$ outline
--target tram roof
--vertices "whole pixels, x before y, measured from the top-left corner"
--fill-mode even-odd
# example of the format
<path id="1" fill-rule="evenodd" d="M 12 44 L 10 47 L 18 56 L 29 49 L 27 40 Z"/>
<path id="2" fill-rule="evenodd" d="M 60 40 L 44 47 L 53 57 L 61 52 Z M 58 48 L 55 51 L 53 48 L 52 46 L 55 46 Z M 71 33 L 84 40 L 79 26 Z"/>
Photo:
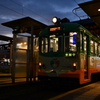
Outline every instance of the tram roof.
<path id="1" fill-rule="evenodd" d="M 26 18 L 23 18 L 11 21 L 3 23 L 1 24 L 4 26 L 14 29 L 17 27 L 21 27 L 24 28 L 22 27 L 27 28 L 28 32 L 27 30 L 27 33 L 30 33 L 31 29 L 30 25 L 33 25 L 34 29 L 34 35 L 38 36 L 41 30 L 45 28 L 46 27 L 48 26 L 36 20 L 29 17 L 24 17 Z"/>
<path id="2" fill-rule="evenodd" d="M 62 23 L 64 24 L 60 24 L 56 26 L 57 25 L 53 25 L 46 28 L 42 31 L 41 30 L 40 36 L 49 34 L 51 31 L 49 31 L 49 28 L 57 27 L 61 27 L 61 32 L 63 30 L 65 32 L 75 32 L 80 30 L 80 27 L 88 31 L 89 32 L 88 30 L 81 25 L 77 23 Z M 58 31 L 59 31 L 59 30 L 58 29 Z"/>
<path id="3" fill-rule="evenodd" d="M 100 27 L 100 0 L 94 0 L 87 2 L 79 4 L 78 4 L 87 14 L 88 15 L 89 15 L 94 22 Z M 98 12 L 98 10 L 99 10 L 99 11 Z"/>

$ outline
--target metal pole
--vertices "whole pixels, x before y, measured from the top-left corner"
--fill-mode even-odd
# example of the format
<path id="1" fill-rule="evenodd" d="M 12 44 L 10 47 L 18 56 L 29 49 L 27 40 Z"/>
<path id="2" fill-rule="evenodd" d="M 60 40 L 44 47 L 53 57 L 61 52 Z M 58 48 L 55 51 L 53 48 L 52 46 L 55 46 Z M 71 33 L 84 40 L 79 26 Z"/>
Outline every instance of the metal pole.
<path id="1" fill-rule="evenodd" d="M 12 43 L 10 41 L 10 72 L 11 74 L 12 64 Z"/>
<path id="2" fill-rule="evenodd" d="M 30 54 L 30 82 L 32 82 L 33 74 L 33 66 L 34 68 L 33 63 L 33 52 L 34 54 L 33 49 L 33 36 L 34 28 L 32 24 L 31 27 L 31 43 L 30 47 L 31 45 L 30 49 L 31 47 Z"/>
<path id="3" fill-rule="evenodd" d="M 30 72 L 30 66 L 29 68 L 30 62 L 30 49 L 31 51 L 30 46 L 30 37 L 26 37 L 28 38 L 27 51 L 27 76 L 26 81 L 29 82 Z"/>
<path id="4" fill-rule="evenodd" d="M 15 60 L 16 48 L 16 34 L 13 34 L 13 46 L 12 50 L 13 48 L 12 53 L 12 83 L 15 83 Z"/>

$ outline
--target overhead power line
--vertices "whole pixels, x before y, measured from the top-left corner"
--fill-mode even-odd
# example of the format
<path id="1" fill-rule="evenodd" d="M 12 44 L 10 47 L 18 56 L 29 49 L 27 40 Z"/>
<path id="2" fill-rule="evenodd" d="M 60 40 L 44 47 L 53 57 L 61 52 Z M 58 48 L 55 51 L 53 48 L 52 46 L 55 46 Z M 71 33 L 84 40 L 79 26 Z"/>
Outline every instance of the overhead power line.
<path id="1" fill-rule="evenodd" d="M 1 6 L 14 12 L 23 16 L 28 16 L 23 13 L 23 8 L 24 8 L 29 11 L 41 17 L 42 18 L 46 19 L 48 22 L 48 24 L 50 20 L 49 20 L 46 18 L 38 14 L 27 8 L 22 6 L 22 5 L 12 0 L 9 0 L 12 2 L 22 7 L 22 13 L 18 12 L 20 11 L 15 11 L 15 10 L 6 6 L 2 4 L 0 4 L 0 6 Z"/>
<path id="2" fill-rule="evenodd" d="M 49 21 L 48 19 L 40 15 L 35 12 L 34 12 L 31 10 L 27 8 L 16 2 L 12 0 L 9 0 L 12 2 L 22 7 L 23 8 L 24 8 L 29 11 L 45 19 Z"/>
<path id="3" fill-rule="evenodd" d="M 23 14 L 12 9 L 8 7 L 1 4 L 0 5 L 1 6 L 12 11 L 21 15 L 25 16 L 27 16 Z"/>

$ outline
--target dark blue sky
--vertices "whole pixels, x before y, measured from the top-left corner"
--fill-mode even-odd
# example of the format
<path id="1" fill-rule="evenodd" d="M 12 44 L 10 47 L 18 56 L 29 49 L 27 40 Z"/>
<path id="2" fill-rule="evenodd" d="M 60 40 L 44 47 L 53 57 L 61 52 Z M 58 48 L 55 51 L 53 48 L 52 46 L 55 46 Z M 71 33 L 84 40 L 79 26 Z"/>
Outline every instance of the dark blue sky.
<path id="1" fill-rule="evenodd" d="M 73 9 L 79 6 L 77 5 L 80 3 L 81 3 L 89 1 L 92 1 L 90 0 L 0 0 L 0 24 L 6 22 L 14 20 L 25 17 L 29 16 L 30 17 L 43 23 L 47 25 L 51 25 L 52 24 L 51 22 L 51 18 L 55 16 L 60 17 L 58 18 L 63 18 L 67 17 L 67 18 L 71 20 L 69 21 L 75 21 L 80 19 L 75 15 L 72 12 Z M 12 37 L 12 29 L 5 27 L 1 25 L 0 26 L 0 34 Z M 81 10 L 77 10 L 76 12 L 78 15 L 82 15 L 82 16 L 86 14 Z M 80 17 L 83 19 L 85 19 L 85 17 Z"/>

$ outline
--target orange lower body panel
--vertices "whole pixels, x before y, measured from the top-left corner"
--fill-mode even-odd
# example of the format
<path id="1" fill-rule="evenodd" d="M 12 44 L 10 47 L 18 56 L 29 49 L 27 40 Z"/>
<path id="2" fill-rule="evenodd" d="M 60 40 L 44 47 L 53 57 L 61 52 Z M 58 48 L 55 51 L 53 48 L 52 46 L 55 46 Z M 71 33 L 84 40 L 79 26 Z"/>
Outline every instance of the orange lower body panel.
<path id="1" fill-rule="evenodd" d="M 44 70 L 39 70 L 38 75 L 43 76 L 48 76 Z"/>
<path id="2" fill-rule="evenodd" d="M 83 70 L 79 70 L 73 71 L 65 72 L 59 75 L 58 77 L 62 77 L 73 78 L 78 78 L 79 79 L 79 83 L 82 84 L 87 83 L 91 81 L 91 75 L 92 73 L 96 73 L 100 72 L 100 69 L 99 71 L 97 70 L 90 69 L 92 70 L 88 70 L 88 75 L 86 79 L 85 76 L 85 71 Z M 42 76 L 49 76 L 44 72 L 46 71 L 41 70 L 40 72 L 39 70 L 39 75 Z"/>

